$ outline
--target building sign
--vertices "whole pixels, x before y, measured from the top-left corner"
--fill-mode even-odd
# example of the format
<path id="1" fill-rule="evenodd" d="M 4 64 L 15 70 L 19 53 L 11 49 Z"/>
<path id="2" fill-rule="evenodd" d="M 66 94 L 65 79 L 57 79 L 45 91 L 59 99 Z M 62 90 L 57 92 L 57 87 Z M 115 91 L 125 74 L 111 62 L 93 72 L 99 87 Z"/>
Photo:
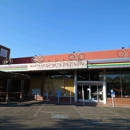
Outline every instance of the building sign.
<path id="1" fill-rule="evenodd" d="M 38 70 L 51 70 L 66 69 L 74 69 L 87 68 L 87 61 L 85 60 L 81 60 L 83 61 L 71 61 L 55 62 L 48 62 L 38 63 L 22 64 L 17 64 L 5 65 L 1 65 L 0 67 L 0 71 L 9 72 L 29 71 Z"/>
<path id="2" fill-rule="evenodd" d="M 5 50 L 7 49 L 1 48 L 0 52 L 0 56 L 5 57 L 3 58 L 7 58 L 7 52 L 9 51 Z"/>
<path id="3" fill-rule="evenodd" d="M 51 62 L 37 63 L 28 64 L 28 68 L 27 69 L 28 71 L 33 70 L 49 70 L 64 69 L 74 69 L 83 68 L 87 68 L 87 61 L 86 60 L 82 61 L 84 60 L 80 61 L 70 61 L 56 62 Z"/>

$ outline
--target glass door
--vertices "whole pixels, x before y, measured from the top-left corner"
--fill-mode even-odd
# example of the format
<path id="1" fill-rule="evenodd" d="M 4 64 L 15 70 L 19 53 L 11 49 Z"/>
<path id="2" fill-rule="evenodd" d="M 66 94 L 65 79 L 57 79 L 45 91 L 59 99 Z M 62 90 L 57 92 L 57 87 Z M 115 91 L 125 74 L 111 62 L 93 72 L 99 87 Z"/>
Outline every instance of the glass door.
<path id="1" fill-rule="evenodd" d="M 88 84 L 90 85 L 88 85 L 82 84 L 78 85 L 77 89 L 78 88 L 77 94 L 78 98 L 77 96 L 78 100 L 82 100 L 83 96 L 82 98 L 82 88 L 84 92 L 84 100 L 88 101 L 86 100 L 90 101 L 103 102 L 103 86 L 98 85 L 100 86 L 96 85 L 92 85 Z"/>
<path id="2" fill-rule="evenodd" d="M 78 85 L 78 92 L 77 90 L 78 99 L 82 99 L 82 88 L 83 86 L 84 96 L 84 100 L 88 100 L 89 98 L 89 86 L 87 85 Z"/>
<path id="3" fill-rule="evenodd" d="M 89 92 L 90 89 L 88 85 L 83 85 L 84 94 L 84 98 L 85 100 L 89 100 L 90 96 L 89 98 L 89 94 L 90 90 Z"/>
<path id="4" fill-rule="evenodd" d="M 102 102 L 103 100 L 103 86 L 93 85 L 91 85 L 91 100 L 99 102 Z"/>
<path id="5" fill-rule="evenodd" d="M 98 86 L 98 101 L 101 102 L 103 101 L 103 86 Z"/>
<path id="6" fill-rule="evenodd" d="M 98 90 L 97 92 L 97 86 L 96 85 L 92 85 L 91 88 L 91 100 L 94 100 L 92 101 L 97 100 L 98 100 L 98 92 L 97 94 Z"/>

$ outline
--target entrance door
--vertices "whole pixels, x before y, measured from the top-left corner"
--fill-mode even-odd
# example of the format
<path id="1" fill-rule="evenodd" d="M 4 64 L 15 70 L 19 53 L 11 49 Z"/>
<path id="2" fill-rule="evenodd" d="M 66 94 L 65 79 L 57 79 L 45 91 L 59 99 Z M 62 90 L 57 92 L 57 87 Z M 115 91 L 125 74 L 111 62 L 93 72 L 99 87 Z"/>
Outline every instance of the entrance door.
<path id="1" fill-rule="evenodd" d="M 84 99 L 87 100 L 89 99 L 89 94 L 90 96 L 89 91 L 89 86 L 87 85 L 78 85 L 78 92 L 77 90 L 78 94 L 77 92 L 78 98 L 78 99 L 82 99 L 82 88 L 84 92 Z"/>
<path id="2" fill-rule="evenodd" d="M 91 99 L 98 102 L 102 102 L 103 100 L 103 86 L 93 85 L 91 85 Z"/>
<path id="3" fill-rule="evenodd" d="M 84 95 L 84 100 L 86 100 L 87 102 L 87 100 L 91 101 L 102 102 L 103 100 L 103 93 L 102 89 L 103 91 L 103 86 L 93 85 L 89 85 L 81 84 L 79 85 L 78 86 L 78 92 L 77 90 L 78 94 L 77 92 L 78 98 L 78 100 L 82 100 L 83 96 L 82 98 L 82 89 L 83 87 Z"/>

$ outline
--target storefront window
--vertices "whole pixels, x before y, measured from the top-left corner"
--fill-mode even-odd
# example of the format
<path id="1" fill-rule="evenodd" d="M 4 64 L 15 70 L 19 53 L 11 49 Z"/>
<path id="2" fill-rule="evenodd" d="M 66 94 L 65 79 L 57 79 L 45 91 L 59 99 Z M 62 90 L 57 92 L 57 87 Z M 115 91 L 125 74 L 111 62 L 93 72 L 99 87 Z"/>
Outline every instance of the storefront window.
<path id="1" fill-rule="evenodd" d="M 77 73 L 77 80 L 80 81 L 102 81 L 103 79 L 103 70 L 78 70 Z"/>
<path id="2" fill-rule="evenodd" d="M 54 83 L 53 94 L 56 95 L 57 95 L 57 91 L 60 90 L 60 93 L 62 97 L 64 94 L 64 87 L 63 74 L 59 72 L 54 72 Z"/>
<path id="3" fill-rule="evenodd" d="M 120 69 L 116 70 L 107 70 L 106 76 L 107 88 L 107 97 L 111 97 L 110 92 L 111 94 L 111 90 L 113 90 L 115 92 L 115 96 L 120 98 L 121 96 L 121 98 L 124 97 L 130 97 L 130 72 L 129 70 L 127 71 L 123 69 L 119 70 Z"/>
<path id="4" fill-rule="evenodd" d="M 87 70 L 78 70 L 77 73 L 77 80 L 80 81 L 89 81 L 89 71 Z"/>
<path id="5" fill-rule="evenodd" d="M 54 76 L 53 72 L 47 72 L 45 75 L 44 88 L 44 92 L 45 94 L 48 90 L 49 95 L 53 95 L 53 88 Z"/>
<path id="6" fill-rule="evenodd" d="M 70 73 L 66 73 L 64 76 L 64 87 L 65 91 L 63 92 L 65 92 L 65 96 L 70 96 L 70 92 L 73 97 L 74 93 L 74 72 L 68 72 Z"/>
<path id="7" fill-rule="evenodd" d="M 73 96 L 74 88 L 74 72 L 72 71 L 54 71 L 50 72 L 46 72 L 45 75 L 44 91 L 46 94 L 46 90 L 47 91 L 50 93 L 48 94 L 53 96 L 54 95 L 56 96 L 57 95 L 57 91 L 60 90 L 61 94 L 61 96 L 66 96 L 70 95 L 70 91 L 71 91 Z"/>
<path id="8" fill-rule="evenodd" d="M 103 70 L 97 69 L 99 70 L 90 70 L 90 81 L 103 81 Z"/>

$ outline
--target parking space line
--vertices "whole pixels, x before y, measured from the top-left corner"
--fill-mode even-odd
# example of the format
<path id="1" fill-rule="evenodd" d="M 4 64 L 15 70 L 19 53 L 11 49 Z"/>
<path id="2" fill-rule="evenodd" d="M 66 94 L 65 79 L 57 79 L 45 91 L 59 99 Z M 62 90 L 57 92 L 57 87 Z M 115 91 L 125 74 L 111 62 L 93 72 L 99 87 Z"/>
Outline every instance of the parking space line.
<path id="1" fill-rule="evenodd" d="M 34 118 L 36 116 L 43 107 L 42 105 L 34 115 Z M 44 105 L 45 105 L 45 104 L 44 103 Z"/>
<path id="2" fill-rule="evenodd" d="M 81 113 L 80 115 L 80 113 L 76 108 L 74 105 L 73 107 L 80 116 L 82 118 L 85 120 L 84 115 L 83 117 Z"/>
<path id="3" fill-rule="evenodd" d="M 129 119 L 125 117 L 118 114 L 107 109 L 103 107 L 99 107 L 106 110 L 112 113 L 125 119 Z"/>

